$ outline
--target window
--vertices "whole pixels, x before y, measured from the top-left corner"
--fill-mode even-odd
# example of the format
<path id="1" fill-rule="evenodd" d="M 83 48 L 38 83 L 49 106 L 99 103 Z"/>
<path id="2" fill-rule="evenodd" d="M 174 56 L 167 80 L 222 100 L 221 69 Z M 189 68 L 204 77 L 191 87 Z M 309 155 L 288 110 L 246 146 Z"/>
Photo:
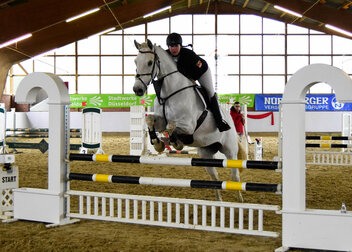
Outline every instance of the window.
<path id="1" fill-rule="evenodd" d="M 308 54 L 308 36 L 302 35 L 290 35 L 288 36 L 287 37 L 287 53 L 290 54 Z"/>
<path id="2" fill-rule="evenodd" d="M 285 36 L 281 35 L 264 35 L 263 38 L 263 54 L 276 54 L 281 55 L 285 54 Z"/>
<path id="3" fill-rule="evenodd" d="M 101 57 L 101 74 L 122 74 L 122 57 L 120 56 L 116 56 L 112 57 Z"/>
<path id="4" fill-rule="evenodd" d="M 102 76 L 101 79 L 101 93 L 106 94 L 121 94 L 122 92 L 122 77 L 120 76 Z"/>
<path id="5" fill-rule="evenodd" d="M 104 55 L 121 55 L 122 53 L 122 36 L 108 35 L 106 36 L 101 36 L 101 54 Z"/>
<path id="6" fill-rule="evenodd" d="M 262 52 L 262 37 L 258 35 L 244 35 L 240 37 L 240 50 L 241 54 L 261 54 Z"/>
<path id="7" fill-rule="evenodd" d="M 243 34 L 261 34 L 262 30 L 262 24 L 261 26 L 262 20 L 262 18 L 258 16 L 252 15 L 241 15 L 240 18 L 240 32 Z"/>
<path id="8" fill-rule="evenodd" d="M 321 63 L 336 66 L 352 76 L 352 39 L 329 35 L 309 29 L 258 16 L 245 14 L 226 15 L 200 14 L 195 15 L 183 14 L 143 24 L 121 30 L 117 30 L 104 35 L 94 36 L 78 41 L 14 65 L 6 81 L 5 92 L 13 92 L 26 74 L 35 71 L 41 71 L 55 73 L 63 80 L 69 82 L 69 90 L 70 94 L 79 93 L 113 93 L 132 94 L 136 68 L 134 60 L 138 52 L 134 44 L 134 40 L 141 44 L 147 37 L 154 44 L 166 49 L 166 37 L 171 32 L 181 33 L 184 47 L 192 43 L 194 51 L 207 61 L 213 76 L 214 86 L 218 93 L 255 93 L 278 94 L 283 92 L 286 81 L 299 69 L 309 64 Z M 316 93 L 332 93 L 331 88 L 322 83 L 313 86 L 309 92 Z M 151 86 L 147 92 L 154 95 L 154 91 Z"/>
<path id="9" fill-rule="evenodd" d="M 88 57 L 82 56 L 80 56 L 79 55 L 77 65 L 78 63 L 78 74 L 98 74 L 99 72 L 99 57 L 95 56 L 86 56 Z"/>
<path id="10" fill-rule="evenodd" d="M 311 35 L 310 38 L 310 53 L 313 54 L 331 54 L 331 36 L 329 35 Z"/>
<path id="11" fill-rule="evenodd" d="M 229 34 L 227 33 L 238 34 L 239 32 L 239 15 L 220 15 L 216 18 L 218 18 L 217 23 L 218 23 L 218 27 L 217 27 L 219 35 L 220 34 Z"/>
<path id="12" fill-rule="evenodd" d="M 241 74 L 261 74 L 262 72 L 262 58 L 258 56 L 244 56 L 240 58 L 240 64 Z"/>
<path id="13" fill-rule="evenodd" d="M 169 32 L 169 20 L 167 19 L 163 19 L 161 20 L 160 20 L 148 23 L 147 26 L 148 34 L 168 34 Z"/>
<path id="14" fill-rule="evenodd" d="M 192 34 L 192 15 L 179 15 L 177 16 L 171 17 L 170 24 L 171 24 L 171 28 L 170 33 L 173 32 L 179 33 L 182 34 Z"/>
<path id="15" fill-rule="evenodd" d="M 94 55 L 99 54 L 99 36 L 95 36 L 93 37 L 89 37 L 89 38 L 78 41 L 78 47 L 77 45 L 78 50 L 78 54 L 87 55 Z"/>
<path id="16" fill-rule="evenodd" d="M 264 56 L 263 59 L 263 73 L 266 74 L 284 74 L 285 72 L 285 58 L 282 56 Z"/>
<path id="17" fill-rule="evenodd" d="M 213 15 L 207 14 L 209 15 L 194 15 L 194 33 L 203 34 L 215 33 L 215 16 Z"/>
<path id="18" fill-rule="evenodd" d="M 98 94 L 99 92 L 99 77 L 97 76 L 78 76 L 78 80 L 77 78 L 78 84 L 78 93 L 85 94 Z"/>
<path id="19" fill-rule="evenodd" d="M 285 86 L 285 77 L 283 76 L 264 76 L 263 79 L 263 93 L 270 94 L 282 94 L 284 90 Z"/>
<path id="20" fill-rule="evenodd" d="M 252 93 L 262 93 L 262 86 L 261 77 L 259 76 L 241 76 L 240 80 L 241 80 L 240 88 L 240 92 L 245 94 L 247 93 L 251 94 Z"/>

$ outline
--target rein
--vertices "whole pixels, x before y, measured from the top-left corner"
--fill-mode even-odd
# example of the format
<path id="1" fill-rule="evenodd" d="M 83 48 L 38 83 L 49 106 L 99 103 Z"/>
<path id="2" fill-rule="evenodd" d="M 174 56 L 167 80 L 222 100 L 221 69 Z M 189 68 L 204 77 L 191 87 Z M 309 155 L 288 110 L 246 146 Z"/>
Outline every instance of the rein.
<path id="1" fill-rule="evenodd" d="M 168 122 L 166 116 L 166 110 L 165 108 L 167 100 L 178 93 L 184 90 L 190 88 L 194 88 L 198 86 L 196 84 L 184 87 L 178 90 L 177 90 L 166 97 L 164 98 L 162 98 L 160 94 L 161 92 L 161 88 L 165 77 L 173 73 L 175 73 L 179 71 L 175 71 L 167 75 L 160 79 L 156 80 L 152 80 L 152 82 L 154 86 L 155 92 L 158 99 L 159 104 L 163 106 L 163 114 L 166 125 L 168 124 Z"/>

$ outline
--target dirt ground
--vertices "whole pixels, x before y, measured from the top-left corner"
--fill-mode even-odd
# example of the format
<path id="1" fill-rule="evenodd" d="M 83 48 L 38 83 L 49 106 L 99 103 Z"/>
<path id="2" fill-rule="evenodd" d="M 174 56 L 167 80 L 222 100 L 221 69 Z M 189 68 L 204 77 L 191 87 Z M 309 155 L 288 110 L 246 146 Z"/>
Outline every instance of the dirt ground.
<path id="1" fill-rule="evenodd" d="M 0 223 L 0 251 L 236 251 L 261 251 L 272 251 L 276 248 L 281 246 L 281 238 L 268 238 L 201 231 L 187 230 L 97 221 L 83 220 L 76 224 L 46 229 L 45 224 L 27 221 L 19 221 L 11 223 Z M 352 207 L 352 178 L 351 167 L 327 167 L 309 166 L 307 170 L 307 208 L 340 209 L 343 201 L 348 208 Z M 71 172 L 112 174 L 117 175 L 195 179 L 210 180 L 203 167 L 157 166 L 135 164 L 95 163 L 75 161 L 70 163 Z M 115 184 L 96 183 L 77 181 L 71 181 L 71 189 L 79 190 L 172 197 L 216 200 L 213 190 Z M 19 168 L 20 174 L 20 187 L 26 187 L 47 188 L 47 154 L 42 154 L 37 150 L 20 150 L 23 152 L 16 155 L 16 164 Z M 103 150 L 108 154 L 129 154 L 129 134 L 103 134 Z M 244 170 L 240 173 L 242 181 L 248 182 L 271 183 L 281 183 L 281 174 L 273 171 Z M 252 139 L 262 136 L 264 153 L 263 160 L 273 160 L 278 154 L 278 139 L 276 134 L 251 134 Z M 250 192 L 243 192 L 245 202 L 275 205 L 281 205 L 281 196 L 272 193 Z M 270 230 L 280 232 L 281 222 L 281 215 L 272 215 L 266 222 Z M 237 201 L 236 192 L 222 192 L 224 201 Z M 230 170 L 218 168 L 218 172 L 221 180 L 230 180 Z M 250 145 L 250 159 L 253 159 L 253 145 Z M 70 143 L 79 143 L 79 139 L 72 139 Z"/>

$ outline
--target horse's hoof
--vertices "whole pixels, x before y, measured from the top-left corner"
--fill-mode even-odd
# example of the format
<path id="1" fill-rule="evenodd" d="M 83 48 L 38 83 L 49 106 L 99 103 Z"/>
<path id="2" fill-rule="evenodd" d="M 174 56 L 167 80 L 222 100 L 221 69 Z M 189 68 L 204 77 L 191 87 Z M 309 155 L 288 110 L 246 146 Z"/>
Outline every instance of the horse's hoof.
<path id="1" fill-rule="evenodd" d="M 172 142 L 172 146 L 177 150 L 179 151 L 183 149 L 184 147 L 183 143 L 179 141 L 175 142 Z"/>
<path id="2" fill-rule="evenodd" d="M 153 115 L 149 115 L 145 117 L 146 121 L 146 125 L 147 124 L 149 128 L 153 128 L 154 124 L 154 116 Z"/>
<path id="3" fill-rule="evenodd" d="M 174 121 L 169 121 L 166 127 L 166 131 L 170 134 L 168 135 L 172 135 L 172 134 L 176 127 L 176 122 Z"/>
<path id="4" fill-rule="evenodd" d="M 158 152 L 160 153 L 164 151 L 165 150 L 165 146 L 164 142 L 159 142 L 161 143 L 154 143 L 154 149 Z"/>

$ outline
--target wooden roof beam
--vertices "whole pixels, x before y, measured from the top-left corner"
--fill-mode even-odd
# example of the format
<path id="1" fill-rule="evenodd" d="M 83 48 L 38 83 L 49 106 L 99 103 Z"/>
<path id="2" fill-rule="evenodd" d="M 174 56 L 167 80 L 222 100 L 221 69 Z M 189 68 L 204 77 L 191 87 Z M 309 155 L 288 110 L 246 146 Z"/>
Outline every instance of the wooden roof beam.
<path id="1" fill-rule="evenodd" d="M 301 14 L 304 16 L 322 23 L 332 25 L 350 32 L 352 33 L 352 13 L 340 10 L 330 7 L 326 5 L 318 4 L 313 4 L 302 0 L 266 0 L 264 1 L 274 5 L 278 5 Z"/>

